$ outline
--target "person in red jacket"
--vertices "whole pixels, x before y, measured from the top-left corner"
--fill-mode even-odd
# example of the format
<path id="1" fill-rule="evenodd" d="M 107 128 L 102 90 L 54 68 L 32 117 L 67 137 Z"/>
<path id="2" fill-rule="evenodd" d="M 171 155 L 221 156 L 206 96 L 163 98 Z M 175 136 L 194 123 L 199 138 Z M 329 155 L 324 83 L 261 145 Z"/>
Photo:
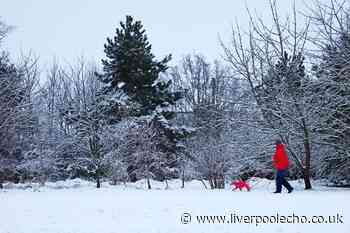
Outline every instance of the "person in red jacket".
<path id="1" fill-rule="evenodd" d="M 273 193 L 281 193 L 282 189 L 282 185 L 283 186 L 289 191 L 287 192 L 290 193 L 293 191 L 293 188 L 285 178 L 287 174 L 287 170 L 289 166 L 289 162 L 285 147 L 280 140 L 276 140 L 275 145 L 276 143 L 276 151 L 272 159 L 273 159 L 273 164 L 274 166 L 277 171 L 276 176 L 276 191 Z"/>

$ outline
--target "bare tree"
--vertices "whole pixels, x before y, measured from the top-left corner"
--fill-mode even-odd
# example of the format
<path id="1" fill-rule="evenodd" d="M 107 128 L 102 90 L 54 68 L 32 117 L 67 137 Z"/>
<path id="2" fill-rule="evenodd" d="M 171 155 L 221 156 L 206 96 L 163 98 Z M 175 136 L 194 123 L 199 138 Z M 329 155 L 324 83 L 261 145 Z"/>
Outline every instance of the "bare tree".
<path id="1" fill-rule="evenodd" d="M 306 190 L 311 188 L 310 176 L 311 162 L 311 140 L 312 116 L 313 112 L 308 103 L 310 101 L 306 77 L 302 72 L 295 72 L 303 69 L 304 48 L 307 41 L 307 33 L 309 24 L 305 23 L 304 27 L 299 30 L 297 22 L 297 14 L 294 7 L 292 21 L 288 19 L 283 22 L 279 16 L 276 1 L 271 0 L 270 4 L 272 23 L 270 27 L 261 18 L 252 16 L 248 10 L 250 21 L 250 27 L 248 32 L 242 32 L 238 25 L 232 28 L 232 43 L 228 45 L 221 43 L 224 50 L 226 59 L 231 65 L 235 72 L 247 81 L 249 87 L 252 95 L 256 102 L 261 112 L 263 119 L 262 123 L 267 126 L 275 137 L 278 137 L 287 144 L 287 148 L 303 175 Z M 294 81 L 299 79 L 299 83 Z"/>
<path id="2" fill-rule="evenodd" d="M 236 102 L 239 95 L 239 84 L 236 80 L 232 78 L 229 68 L 217 60 L 210 64 L 203 55 L 197 54 L 185 56 L 178 66 L 173 67 L 170 73 L 174 81 L 174 85 L 184 93 L 184 98 L 178 103 L 177 107 L 178 115 L 184 119 L 177 119 L 183 121 L 192 126 L 196 132 L 194 138 L 190 139 L 187 145 L 188 150 L 181 156 L 182 178 L 184 185 L 184 169 L 187 163 L 191 161 L 196 165 L 193 166 L 202 172 L 201 178 L 210 179 L 212 188 L 223 188 L 227 168 L 218 167 L 214 166 L 216 171 L 204 172 L 202 168 L 205 151 L 195 152 L 192 149 L 193 146 L 197 148 L 202 146 L 207 153 L 208 151 L 207 145 L 213 146 L 213 151 L 224 150 L 222 146 L 213 144 L 214 141 L 221 141 L 222 136 L 227 128 L 227 117 L 233 114 Z M 226 158 L 227 154 L 223 154 L 221 159 L 217 158 L 217 164 L 222 163 L 218 161 Z M 200 155 L 201 159 L 196 157 Z M 214 169 L 212 165 L 210 169 Z M 201 140 L 204 138 L 208 140 Z"/>
<path id="3" fill-rule="evenodd" d="M 129 153 L 131 153 L 129 158 L 132 162 L 133 166 L 131 173 L 137 176 L 137 178 L 142 178 L 146 179 L 147 183 L 147 188 L 151 190 L 151 184 L 150 180 L 155 178 L 159 172 L 166 173 L 165 168 L 166 170 L 166 154 L 161 151 L 160 146 L 166 141 L 166 137 L 156 128 L 155 122 L 145 119 L 142 124 L 136 124 L 132 127 L 130 129 L 127 142 L 126 140 Z"/>

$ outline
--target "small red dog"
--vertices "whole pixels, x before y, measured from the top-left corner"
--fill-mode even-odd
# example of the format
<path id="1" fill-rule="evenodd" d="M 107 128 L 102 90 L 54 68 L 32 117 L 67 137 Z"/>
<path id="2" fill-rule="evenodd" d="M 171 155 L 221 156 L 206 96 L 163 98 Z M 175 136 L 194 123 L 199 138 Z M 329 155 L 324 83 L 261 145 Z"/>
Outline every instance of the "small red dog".
<path id="1" fill-rule="evenodd" d="M 250 191 L 251 188 L 249 184 L 246 182 L 242 180 L 235 180 L 237 181 L 233 181 L 231 184 L 232 188 L 232 191 L 234 191 L 238 189 L 239 189 L 241 192 L 243 188 L 246 188 L 247 191 Z"/>

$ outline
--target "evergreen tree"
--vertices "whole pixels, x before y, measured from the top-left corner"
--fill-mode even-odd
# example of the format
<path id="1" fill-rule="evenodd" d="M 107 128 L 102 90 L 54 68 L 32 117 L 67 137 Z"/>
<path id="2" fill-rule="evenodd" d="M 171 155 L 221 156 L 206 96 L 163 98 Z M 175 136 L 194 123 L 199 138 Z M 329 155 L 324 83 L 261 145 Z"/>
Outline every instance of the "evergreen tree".
<path id="1" fill-rule="evenodd" d="M 314 68 L 317 78 L 317 84 L 315 90 L 318 95 L 318 102 L 320 106 L 320 121 L 319 132 L 323 141 L 332 148 L 333 151 L 327 154 L 322 164 L 322 174 L 328 178 L 331 182 L 340 183 L 339 180 L 349 185 L 350 179 L 350 171 L 349 167 L 350 163 L 349 155 L 350 137 L 350 90 L 349 86 L 350 78 L 350 34 L 344 32 L 339 35 L 333 42 L 325 47 L 320 65 Z"/>
<path id="2" fill-rule="evenodd" d="M 171 57 L 170 55 L 159 61 L 155 60 L 155 56 L 151 53 L 151 46 L 140 21 L 134 21 L 131 16 L 126 16 L 126 23 L 120 22 L 121 28 L 116 28 L 116 35 L 113 39 L 107 38 L 107 42 L 104 47 L 107 59 L 102 59 L 104 74 L 101 79 L 103 83 L 107 84 L 104 88 L 104 94 L 110 94 L 121 93 L 125 94 L 130 101 L 137 105 L 132 110 L 131 115 L 136 116 L 149 115 L 156 110 L 157 107 L 166 107 L 175 103 L 181 96 L 177 93 L 172 93 L 168 90 L 171 83 L 168 79 L 163 82 L 157 81 L 161 73 L 165 72 L 168 68 L 167 64 Z M 120 110 L 117 106 L 120 102 L 120 97 L 116 103 L 110 103 L 110 110 Z M 167 119 L 172 118 L 171 114 L 165 114 Z"/>
<path id="3" fill-rule="evenodd" d="M 15 167 L 20 159 L 21 155 L 20 151 L 16 149 L 18 133 L 17 130 L 19 126 L 19 115 L 21 106 L 23 103 L 24 92 L 23 83 L 23 76 L 18 67 L 11 63 L 8 53 L 4 51 L 1 45 L 11 28 L 0 20 L 0 138 L 1 136 L 0 145 L 0 189 L 3 187 L 2 184 L 4 180 L 14 175 Z"/>
<path id="4" fill-rule="evenodd" d="M 172 81 L 164 74 L 168 68 L 167 64 L 171 58 L 171 54 L 160 61 L 156 60 L 151 50 L 152 47 L 148 40 L 146 33 L 140 21 L 134 21 L 131 16 L 126 16 L 126 21 L 120 23 L 120 28 L 116 28 L 116 34 L 113 39 L 107 38 L 107 42 L 104 47 L 107 58 L 102 60 L 104 74 L 100 76 L 100 80 L 105 84 L 102 89 L 101 102 L 102 110 L 106 113 L 111 123 L 115 123 L 127 117 L 136 117 L 139 124 L 147 124 L 157 128 L 161 135 L 165 135 L 167 139 L 165 143 L 161 143 L 157 148 L 163 153 L 158 153 L 166 156 L 169 166 L 175 166 L 177 161 L 175 153 L 179 150 L 179 140 L 187 135 L 185 130 L 173 126 L 169 121 L 175 117 L 173 105 L 181 98 L 180 92 L 175 92 L 170 89 Z M 161 175 L 157 178 L 162 179 L 167 175 Z"/>

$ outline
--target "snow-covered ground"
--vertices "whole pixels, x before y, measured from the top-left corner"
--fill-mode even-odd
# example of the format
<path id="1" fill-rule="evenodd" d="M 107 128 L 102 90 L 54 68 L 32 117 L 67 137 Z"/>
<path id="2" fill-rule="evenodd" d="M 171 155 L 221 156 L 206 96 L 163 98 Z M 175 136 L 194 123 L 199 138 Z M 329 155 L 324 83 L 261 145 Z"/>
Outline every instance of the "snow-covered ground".
<path id="1" fill-rule="evenodd" d="M 65 182 L 49 183 L 45 187 L 31 188 L 26 185 L 17 185 L 5 184 L 5 190 L 0 191 L 0 233 L 162 233 L 224 233 L 228 232 L 247 233 L 251 232 L 274 233 L 350 233 L 350 190 L 330 188 L 318 186 L 312 191 L 303 191 L 301 182 L 292 182 L 296 189 L 294 193 L 272 194 L 274 182 L 265 180 L 252 180 L 253 190 L 249 192 L 233 192 L 228 189 L 224 190 L 205 190 L 201 182 L 195 181 L 186 183 L 185 189 L 180 189 L 180 181 L 176 180 L 169 182 L 170 189 L 164 190 L 165 183 L 153 182 L 154 190 L 146 190 L 144 180 L 134 184 L 111 186 L 104 182 L 102 189 L 93 188 L 95 184 L 80 180 L 73 180 Z M 227 215 L 227 222 L 233 215 L 259 215 L 264 216 L 277 215 L 288 215 L 324 216 L 341 214 L 344 223 L 334 224 L 258 224 L 210 223 L 205 224 L 197 222 L 197 215 Z M 191 214 L 191 222 L 187 224 L 181 224 L 181 217 L 184 213 Z"/>

